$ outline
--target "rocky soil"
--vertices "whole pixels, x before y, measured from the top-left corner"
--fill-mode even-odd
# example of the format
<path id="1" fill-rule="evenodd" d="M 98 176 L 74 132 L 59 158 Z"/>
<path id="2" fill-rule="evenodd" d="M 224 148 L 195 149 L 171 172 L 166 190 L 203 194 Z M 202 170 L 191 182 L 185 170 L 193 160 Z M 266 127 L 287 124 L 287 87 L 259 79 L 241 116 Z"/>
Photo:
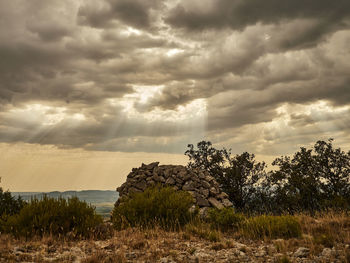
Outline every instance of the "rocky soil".
<path id="1" fill-rule="evenodd" d="M 144 191 L 148 187 L 157 184 L 168 185 L 174 187 L 175 189 L 187 191 L 194 197 L 195 203 L 200 209 L 200 214 L 205 214 L 208 207 L 215 207 L 220 209 L 224 207 L 229 207 L 233 205 L 228 199 L 227 194 L 221 191 L 217 182 L 208 172 L 197 169 L 190 170 L 181 165 L 159 165 L 159 162 L 155 162 L 147 165 L 143 164 L 138 168 L 133 168 L 129 174 L 125 183 L 116 190 L 119 192 L 120 197 L 127 196 L 131 193 Z"/>
<path id="2" fill-rule="evenodd" d="M 350 262 L 350 249 L 348 244 L 338 244 L 331 248 L 317 246 L 307 242 L 307 238 L 299 240 L 281 240 L 257 241 L 241 240 L 230 237 L 221 237 L 219 242 L 213 242 L 190 235 L 185 232 L 165 232 L 161 230 L 150 230 L 142 231 L 134 229 L 130 229 L 115 233 L 113 238 L 101 241 L 88 240 L 82 241 L 59 241 L 48 237 L 32 241 L 16 240 L 8 236 L 0 236 L 0 262 L 118 262 L 159 262 L 163 263 L 180 262 L 266 262 Z"/>

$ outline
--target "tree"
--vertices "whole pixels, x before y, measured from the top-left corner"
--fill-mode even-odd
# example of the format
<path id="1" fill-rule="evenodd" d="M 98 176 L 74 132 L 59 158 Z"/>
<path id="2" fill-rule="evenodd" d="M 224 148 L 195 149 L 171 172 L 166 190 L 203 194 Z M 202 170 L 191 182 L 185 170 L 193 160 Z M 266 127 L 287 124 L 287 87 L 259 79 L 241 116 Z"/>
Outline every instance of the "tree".
<path id="1" fill-rule="evenodd" d="M 319 141 L 315 144 L 314 149 L 315 153 L 315 165 L 317 168 L 317 172 L 322 179 L 321 189 L 324 195 L 324 199 L 331 201 L 329 205 L 334 206 L 348 205 L 350 205 L 350 150 L 347 154 L 339 148 L 334 149 L 332 143 L 334 139 L 329 139 L 328 142 L 323 141 Z"/>
<path id="2" fill-rule="evenodd" d="M 230 150 L 226 150 L 224 147 L 221 151 L 213 147 L 211 141 L 202 141 L 197 144 L 197 151 L 191 143 L 186 147 L 190 148 L 185 153 L 189 158 L 188 168 L 199 168 L 207 171 L 216 178 L 221 177 L 223 173 L 224 167 L 231 153 Z"/>
<path id="3" fill-rule="evenodd" d="M 283 156 L 274 160 L 273 165 L 279 166 L 278 170 L 273 172 L 269 178 L 269 186 L 274 190 L 274 197 L 278 206 L 292 213 L 298 211 L 304 210 L 312 212 L 332 206 L 338 207 L 349 208 L 350 202 L 350 153 L 343 152 L 340 148 L 334 149 L 332 143 L 333 139 L 329 139 L 328 142 L 322 141 L 317 141 L 312 150 L 303 147 L 291 158 L 287 156 Z"/>
<path id="4" fill-rule="evenodd" d="M 229 158 L 229 166 L 224 169 L 223 176 L 219 180 L 223 191 L 224 191 L 228 194 L 230 199 L 234 204 L 237 209 L 242 210 L 246 209 L 252 206 L 256 199 L 259 195 L 260 185 L 266 176 L 265 170 L 267 165 L 263 162 L 256 162 L 255 155 L 245 152 L 244 153 Z"/>
<path id="5" fill-rule="evenodd" d="M 16 214 L 21 210 L 26 203 L 19 196 L 17 199 L 13 197 L 9 191 L 5 191 L 5 193 L 1 187 L 0 188 L 0 219 L 4 216 Z"/>
<path id="6" fill-rule="evenodd" d="M 299 152 L 295 153 L 293 157 L 283 156 L 274 160 L 273 165 L 277 165 L 280 169 L 270 174 L 269 181 L 269 186 L 273 188 L 276 205 L 281 208 L 281 210 L 287 211 L 291 213 L 304 210 L 311 211 L 319 210 L 321 206 L 320 178 L 315 171 L 314 158 L 312 154 L 312 150 L 308 150 L 302 147 Z"/>
<path id="7" fill-rule="evenodd" d="M 258 184 L 266 175 L 265 171 L 266 166 L 264 162 L 256 162 L 254 154 L 245 153 L 231 157 L 231 150 L 224 149 L 217 149 L 212 146 L 211 142 L 207 141 L 202 141 L 197 144 L 197 151 L 192 144 L 188 145 L 189 149 L 185 153 L 190 159 L 188 166 L 190 168 L 200 168 L 208 171 L 217 181 L 220 185 L 221 189 L 229 195 L 229 199 L 234 205 L 236 209 L 243 210 L 248 208 L 248 205 L 254 196 L 258 196 L 258 192 L 259 188 Z"/>

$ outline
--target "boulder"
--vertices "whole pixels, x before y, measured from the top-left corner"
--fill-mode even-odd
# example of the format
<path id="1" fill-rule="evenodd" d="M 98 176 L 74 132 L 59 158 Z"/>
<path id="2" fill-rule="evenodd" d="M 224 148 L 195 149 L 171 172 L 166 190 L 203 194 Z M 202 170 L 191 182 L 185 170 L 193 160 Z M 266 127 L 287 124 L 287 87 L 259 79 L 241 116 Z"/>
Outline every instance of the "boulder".
<path id="1" fill-rule="evenodd" d="M 142 192 L 147 188 L 156 184 L 170 185 L 177 190 L 183 190 L 188 192 L 194 197 L 195 205 L 199 207 L 201 216 L 205 215 L 209 207 L 215 207 L 220 209 L 224 207 L 231 207 L 232 203 L 228 199 L 227 194 L 221 191 L 218 184 L 214 178 L 206 171 L 198 169 L 188 169 L 187 167 L 179 165 L 159 165 L 159 162 L 155 162 L 148 164 L 143 164 L 138 168 L 133 168 L 131 172 L 128 174 L 126 182 L 119 187 L 117 189 L 121 198 L 135 192 Z M 116 205 L 121 204 L 117 200 Z"/>

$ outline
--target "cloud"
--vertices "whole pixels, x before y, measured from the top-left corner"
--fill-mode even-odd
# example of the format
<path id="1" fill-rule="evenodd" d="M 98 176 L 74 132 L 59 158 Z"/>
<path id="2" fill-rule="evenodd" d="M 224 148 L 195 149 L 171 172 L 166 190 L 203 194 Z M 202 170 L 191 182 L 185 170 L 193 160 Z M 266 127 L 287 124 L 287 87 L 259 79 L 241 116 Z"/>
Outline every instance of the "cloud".
<path id="1" fill-rule="evenodd" d="M 99 28 L 102 27 L 112 27 L 116 20 L 136 28 L 146 29 L 152 26 L 152 25 L 157 18 L 155 15 L 155 11 L 162 8 L 162 1 L 156 0 L 145 1 L 139 0 L 106 0 L 102 1 L 89 1 L 80 8 L 79 11 L 78 16 L 80 23 Z"/>
<path id="2" fill-rule="evenodd" d="M 289 39 L 285 39 L 282 44 L 286 48 L 297 48 L 314 45 L 326 35 L 336 31 L 349 25 L 348 20 L 350 16 L 350 4 L 347 0 L 331 1 L 324 0 L 320 1 L 314 0 L 281 1 L 275 0 L 262 1 L 256 0 L 222 0 L 216 1 L 212 0 L 202 1 L 182 1 L 175 7 L 168 12 L 165 21 L 174 27 L 183 28 L 196 31 L 209 29 L 216 30 L 226 28 L 242 31 L 247 27 L 258 24 L 273 25 L 282 24 L 291 21 L 296 21 L 296 26 L 287 28 L 287 31 L 293 32 L 293 35 L 288 35 Z"/>
<path id="3" fill-rule="evenodd" d="M 270 0 L 262 2 L 257 0 L 147 1 L 135 0 L 73 1 L 36 1 L 14 0 L 7 3 L 0 2 L 0 58 L 0 141 L 9 143 L 24 142 L 36 144 L 52 144 L 60 147 L 115 151 L 181 152 L 188 143 L 194 143 L 205 138 L 228 147 L 235 145 L 237 150 L 249 150 L 265 154 L 280 153 L 300 143 L 309 142 L 333 133 L 343 142 L 350 138 L 345 116 L 350 103 L 350 17 L 349 1 L 284 1 Z M 332 123 L 332 128 L 327 126 L 327 122 Z M 321 115 L 314 114 L 319 110 Z"/>

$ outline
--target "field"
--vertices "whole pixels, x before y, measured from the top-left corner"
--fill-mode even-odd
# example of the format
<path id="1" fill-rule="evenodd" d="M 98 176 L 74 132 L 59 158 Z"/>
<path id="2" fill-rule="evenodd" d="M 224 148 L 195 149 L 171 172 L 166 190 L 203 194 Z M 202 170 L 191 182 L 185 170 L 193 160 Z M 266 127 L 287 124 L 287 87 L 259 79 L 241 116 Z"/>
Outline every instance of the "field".
<path id="1" fill-rule="evenodd" d="M 46 236 L 42 238 L 34 238 L 30 240 L 16 239 L 7 235 L 2 235 L 0 242 L 0 262 L 118 262 L 224 262 L 346 262 L 350 262 L 350 217 L 344 214 L 326 213 L 313 217 L 302 215 L 297 215 L 302 227 L 302 237 L 287 239 L 265 237 L 257 238 L 249 238 L 241 231 L 220 231 L 211 229 L 205 225 L 191 225 L 177 231 L 165 231 L 159 228 L 146 229 L 130 228 L 120 231 L 112 230 L 112 237 L 100 240 L 93 239 L 83 240 L 70 240 L 66 237 L 62 239 Z"/>

